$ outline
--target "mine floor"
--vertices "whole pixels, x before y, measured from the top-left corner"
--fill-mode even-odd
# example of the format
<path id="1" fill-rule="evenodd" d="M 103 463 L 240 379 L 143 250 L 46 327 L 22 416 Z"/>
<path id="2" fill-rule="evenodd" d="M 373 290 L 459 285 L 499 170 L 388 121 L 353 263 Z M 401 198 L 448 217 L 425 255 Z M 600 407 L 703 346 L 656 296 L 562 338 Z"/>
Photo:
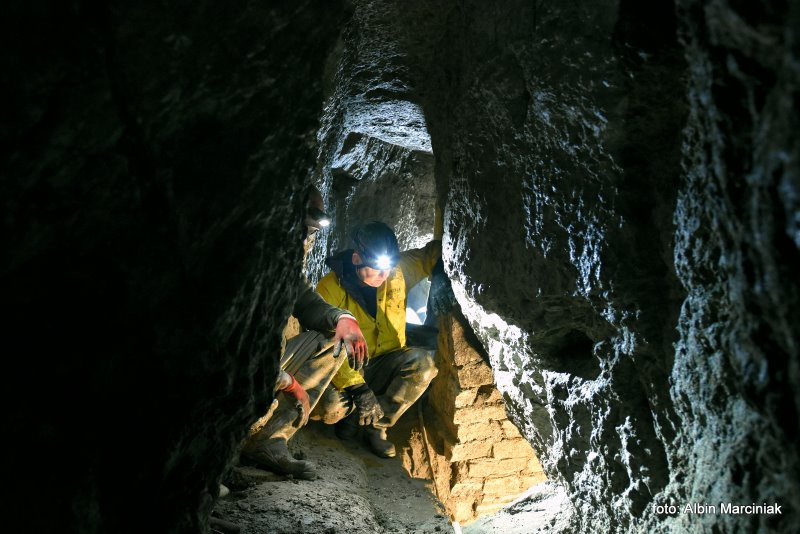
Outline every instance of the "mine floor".
<path id="1" fill-rule="evenodd" d="M 361 445 L 348 445 L 336 438 L 332 426 L 312 422 L 300 431 L 290 443 L 290 448 L 294 453 L 303 455 L 317 464 L 317 479 L 312 481 L 287 479 L 250 467 L 238 467 L 238 472 L 252 481 L 252 485 L 244 490 L 234 491 L 217 503 L 214 515 L 239 525 L 243 534 L 285 533 L 346 533 L 350 534 L 454 532 L 441 505 L 433 496 L 430 481 L 411 478 L 402 466 L 399 450 L 409 426 L 401 422 L 392 431 L 390 437 L 398 445 L 398 457 L 391 459 L 379 459 Z"/>
<path id="2" fill-rule="evenodd" d="M 409 436 L 414 427 L 412 410 L 388 433 L 398 450 L 398 457 L 391 459 L 382 459 L 375 456 L 362 445 L 344 443 L 334 436 L 333 427 L 312 421 L 289 442 L 293 454 L 312 460 L 317 466 L 317 480 L 308 481 L 282 477 L 253 467 L 243 466 L 235 468 L 236 479 L 249 483 L 247 487 L 234 488 L 228 496 L 219 500 L 213 515 L 240 526 L 242 534 L 317 533 L 377 534 L 382 533 L 532 534 L 536 532 L 561 531 L 569 517 L 569 505 L 564 493 L 549 484 L 541 484 L 530 489 L 527 496 L 497 513 L 461 527 L 451 524 L 441 504 L 434 495 L 430 480 L 411 477 L 403 467 L 402 456 L 409 453 Z"/>

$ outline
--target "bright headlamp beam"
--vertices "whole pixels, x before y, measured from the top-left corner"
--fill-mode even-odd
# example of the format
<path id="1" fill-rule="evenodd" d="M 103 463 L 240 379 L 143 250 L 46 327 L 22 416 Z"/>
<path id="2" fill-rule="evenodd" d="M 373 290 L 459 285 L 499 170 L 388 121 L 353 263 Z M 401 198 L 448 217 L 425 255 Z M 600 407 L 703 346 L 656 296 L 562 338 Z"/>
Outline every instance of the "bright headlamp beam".
<path id="1" fill-rule="evenodd" d="M 331 219 L 323 218 L 318 221 L 318 222 L 321 227 L 325 228 L 329 226 L 331 221 L 329 220 Z"/>
<path id="2" fill-rule="evenodd" d="M 375 263 L 376 267 L 380 270 L 386 270 L 391 268 L 391 258 L 387 255 L 379 255 L 376 259 Z"/>

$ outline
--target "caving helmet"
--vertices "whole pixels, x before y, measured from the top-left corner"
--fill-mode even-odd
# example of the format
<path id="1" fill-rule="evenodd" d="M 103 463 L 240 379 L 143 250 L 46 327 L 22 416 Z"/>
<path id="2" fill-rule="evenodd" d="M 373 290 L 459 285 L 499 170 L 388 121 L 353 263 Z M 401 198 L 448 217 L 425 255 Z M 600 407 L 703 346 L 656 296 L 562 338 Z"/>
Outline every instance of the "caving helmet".
<path id="1" fill-rule="evenodd" d="M 330 216 L 324 212 L 324 201 L 322 195 L 316 187 L 310 186 L 308 192 L 306 207 L 305 223 L 306 229 L 306 236 L 315 234 L 318 231 L 330 225 Z"/>
<path id="2" fill-rule="evenodd" d="M 400 252 L 396 236 L 391 228 L 383 222 L 377 221 L 370 221 L 356 227 L 351 233 L 355 249 L 361 257 L 363 263 L 355 267 L 360 268 L 366 266 L 378 270 L 385 270 L 392 269 L 396 264 L 399 258 Z"/>

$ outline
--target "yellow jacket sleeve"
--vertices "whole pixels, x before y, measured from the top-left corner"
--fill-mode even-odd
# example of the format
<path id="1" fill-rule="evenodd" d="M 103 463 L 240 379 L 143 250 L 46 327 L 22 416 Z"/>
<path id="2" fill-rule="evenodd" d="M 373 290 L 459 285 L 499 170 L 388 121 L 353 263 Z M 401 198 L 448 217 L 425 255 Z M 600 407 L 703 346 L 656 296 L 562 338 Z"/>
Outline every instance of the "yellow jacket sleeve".
<path id="1" fill-rule="evenodd" d="M 431 275 L 434 267 L 441 256 L 441 241 L 437 240 L 433 240 L 426 244 L 423 248 L 408 250 L 401 253 L 398 265 L 402 270 L 406 285 L 406 294 L 418 283 L 423 279 Z"/>
<path id="2" fill-rule="evenodd" d="M 330 272 L 319 281 L 316 287 L 316 292 L 329 304 L 336 307 L 344 309 L 345 297 L 346 296 L 345 292 L 338 282 L 338 279 L 335 273 Z"/>
<path id="3" fill-rule="evenodd" d="M 345 309 L 346 293 L 339 283 L 335 273 L 331 272 L 324 276 L 317 285 L 316 290 L 327 303 Z M 343 363 L 332 380 L 333 385 L 340 390 L 351 386 L 365 383 L 364 378 L 356 371 L 351 368 L 347 359 L 345 357 Z"/>

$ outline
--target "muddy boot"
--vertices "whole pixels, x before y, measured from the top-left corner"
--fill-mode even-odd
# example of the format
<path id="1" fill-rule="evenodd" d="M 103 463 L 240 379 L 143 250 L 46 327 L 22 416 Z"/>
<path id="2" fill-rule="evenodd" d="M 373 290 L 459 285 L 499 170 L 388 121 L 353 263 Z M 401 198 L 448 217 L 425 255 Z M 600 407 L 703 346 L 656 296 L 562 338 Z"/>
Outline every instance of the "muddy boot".
<path id="1" fill-rule="evenodd" d="M 386 435 L 386 429 L 371 426 L 364 427 L 364 439 L 369 446 L 373 453 L 380 457 L 387 458 L 391 458 L 396 456 L 396 452 L 394 444 L 387 440 Z"/>
<path id="2" fill-rule="evenodd" d="M 334 433 L 340 440 L 347 441 L 354 441 L 359 437 L 360 427 L 358 423 L 358 417 L 356 411 L 350 415 L 335 424 L 334 429 Z"/>
<path id="3" fill-rule="evenodd" d="M 292 424 L 297 418 L 298 412 L 285 398 L 281 398 L 280 404 L 266 423 L 252 434 L 246 441 L 241 450 L 241 458 L 250 463 L 278 474 L 286 475 L 290 474 L 297 478 L 311 480 L 315 478 L 315 467 L 312 462 L 294 459 L 288 451 L 287 442 L 298 429 Z"/>
<path id="4" fill-rule="evenodd" d="M 272 472 L 281 474 L 292 475 L 296 478 L 312 480 L 316 477 L 315 466 L 311 461 L 297 460 L 289 453 L 286 441 L 280 437 L 261 441 L 255 446 L 242 451 L 242 457 L 247 461 Z"/>

